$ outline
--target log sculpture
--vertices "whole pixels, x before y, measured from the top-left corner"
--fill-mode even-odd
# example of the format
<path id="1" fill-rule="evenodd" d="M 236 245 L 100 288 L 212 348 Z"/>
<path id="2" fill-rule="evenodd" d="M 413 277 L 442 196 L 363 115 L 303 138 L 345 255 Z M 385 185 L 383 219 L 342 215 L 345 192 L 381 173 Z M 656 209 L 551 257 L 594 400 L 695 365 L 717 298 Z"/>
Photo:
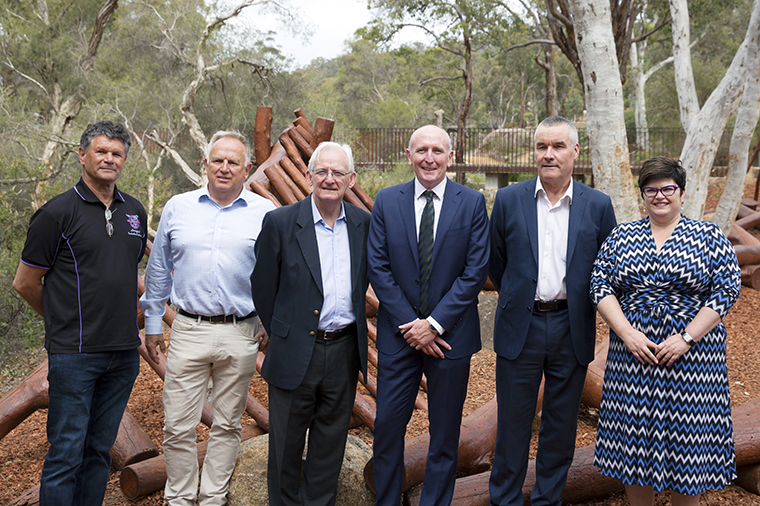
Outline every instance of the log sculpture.
<path id="1" fill-rule="evenodd" d="M 47 408 L 49 402 L 47 377 L 48 363 L 46 358 L 27 378 L 0 399 L 0 440 L 19 424 L 38 409 Z"/>
<path id="2" fill-rule="evenodd" d="M 111 464 L 113 468 L 119 471 L 128 465 L 158 456 L 159 452 L 156 446 L 140 425 L 136 418 L 132 415 L 128 409 L 125 409 L 120 425 L 116 441 L 110 451 L 112 460 Z"/>

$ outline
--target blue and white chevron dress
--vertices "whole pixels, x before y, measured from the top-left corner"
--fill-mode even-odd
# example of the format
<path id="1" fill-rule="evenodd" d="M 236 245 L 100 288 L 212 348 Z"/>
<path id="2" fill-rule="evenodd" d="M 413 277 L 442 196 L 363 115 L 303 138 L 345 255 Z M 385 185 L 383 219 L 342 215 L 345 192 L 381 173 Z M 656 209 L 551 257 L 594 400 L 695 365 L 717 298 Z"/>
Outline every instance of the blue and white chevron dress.
<path id="1" fill-rule="evenodd" d="M 726 329 L 721 323 L 670 366 L 640 364 L 614 332 L 610 331 L 610 344 L 604 379 L 594 462 L 603 475 L 620 478 L 625 485 L 651 485 L 655 491 L 672 490 L 682 494 L 695 495 L 707 490 L 725 488 L 735 476 L 735 461 L 726 356 Z M 683 331 L 703 306 L 711 307 L 723 318 L 737 299 L 740 291 L 740 272 L 733 247 L 715 223 L 695 221 L 683 217 L 658 254 L 648 219 L 618 225 L 604 243 L 595 262 L 589 291 L 595 304 L 610 294 L 615 294 L 628 321 L 657 344 Z"/>

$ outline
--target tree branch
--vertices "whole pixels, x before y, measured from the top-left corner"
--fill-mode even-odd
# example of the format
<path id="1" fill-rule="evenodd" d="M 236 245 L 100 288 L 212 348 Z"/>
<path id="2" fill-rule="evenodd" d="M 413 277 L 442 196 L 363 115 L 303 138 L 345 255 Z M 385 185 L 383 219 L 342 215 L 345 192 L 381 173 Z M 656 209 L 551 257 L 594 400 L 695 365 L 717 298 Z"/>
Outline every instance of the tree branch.
<path id="1" fill-rule="evenodd" d="M 105 29 L 113 13 L 118 8 L 118 0 L 107 0 L 100 10 L 96 18 L 91 36 L 85 53 L 80 59 L 80 65 L 85 73 L 91 72 L 94 67 L 94 60 Z"/>
<path id="2" fill-rule="evenodd" d="M 161 147 L 180 167 L 185 175 L 192 183 L 198 187 L 203 186 L 203 177 L 191 169 L 178 152 L 169 144 L 162 141 L 155 130 L 147 135 L 147 137 Z"/>
<path id="3" fill-rule="evenodd" d="M 664 20 L 654 28 L 648 32 L 644 34 L 637 37 L 632 38 L 631 41 L 636 43 L 640 42 L 644 40 L 658 31 L 671 22 L 671 17 L 668 15 L 665 20 Z"/>

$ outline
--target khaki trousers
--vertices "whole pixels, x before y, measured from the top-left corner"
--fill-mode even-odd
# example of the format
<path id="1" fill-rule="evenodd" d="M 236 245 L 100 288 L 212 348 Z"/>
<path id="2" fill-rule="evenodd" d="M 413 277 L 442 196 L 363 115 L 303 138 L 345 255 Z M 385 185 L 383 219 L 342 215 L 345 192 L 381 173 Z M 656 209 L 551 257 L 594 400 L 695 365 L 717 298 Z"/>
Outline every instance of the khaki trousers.
<path id="1" fill-rule="evenodd" d="M 259 343 L 255 336 L 260 325 L 256 317 L 233 323 L 215 324 L 177 314 L 172 329 L 163 394 L 165 419 L 163 448 L 167 474 L 165 498 L 171 506 L 195 506 L 198 481 L 198 469 L 196 431 L 207 396 L 210 376 L 212 380 L 210 399 L 213 424 L 210 430 L 207 451 L 202 471 L 199 499 L 200 506 L 224 505 L 231 475 L 233 471 L 241 438 L 241 417 L 246 405 L 248 389 L 255 370 Z"/>

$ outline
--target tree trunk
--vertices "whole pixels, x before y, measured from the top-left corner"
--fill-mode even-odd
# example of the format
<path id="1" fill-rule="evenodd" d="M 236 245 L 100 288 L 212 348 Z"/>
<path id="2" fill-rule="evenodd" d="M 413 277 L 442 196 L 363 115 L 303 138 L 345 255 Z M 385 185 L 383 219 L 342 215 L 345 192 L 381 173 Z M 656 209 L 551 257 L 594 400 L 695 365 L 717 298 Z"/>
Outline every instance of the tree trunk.
<path id="1" fill-rule="evenodd" d="M 672 24 L 673 49 L 675 73 L 675 83 L 679 102 L 681 123 L 684 131 L 689 133 L 691 122 L 700 110 L 692 69 L 690 45 L 690 24 L 687 0 L 670 0 L 670 9 Z"/>
<path id="2" fill-rule="evenodd" d="M 521 72 L 520 89 L 520 103 L 519 122 L 520 128 L 525 128 L 526 124 L 525 121 L 526 103 L 525 80 L 525 69 L 523 68 Z"/>
<path id="3" fill-rule="evenodd" d="M 545 100 L 546 116 L 555 116 L 559 114 L 558 109 L 558 101 L 556 75 L 555 59 L 557 50 L 556 45 L 542 44 L 542 48 L 544 55 L 544 61 L 539 60 L 538 55 L 535 58 L 536 63 L 544 69 L 545 81 Z M 522 122 L 522 114 L 521 117 L 521 127 L 523 127 Z"/>
<path id="4" fill-rule="evenodd" d="M 631 172 L 624 118 L 624 99 L 611 25 L 609 0 L 590 0 L 586 2 L 572 2 L 571 7 L 577 39 L 576 43 L 584 76 L 586 109 L 588 115 L 587 130 L 594 178 L 597 188 L 611 197 L 618 221 L 632 221 L 640 218 Z"/>
<path id="5" fill-rule="evenodd" d="M 466 122 L 472 102 L 473 87 L 472 78 L 473 72 L 471 44 L 467 30 L 464 33 L 464 49 L 465 68 L 463 73 L 465 94 L 460 109 L 457 121 L 457 134 L 455 156 L 455 162 L 458 164 L 464 163 L 464 154 L 466 146 Z"/>
<path id="6" fill-rule="evenodd" d="M 724 189 L 712 221 L 719 225 L 725 234 L 729 233 L 743 196 L 744 190 L 744 183 L 748 167 L 748 156 L 754 131 L 760 116 L 760 29 L 752 33 L 748 32 L 748 41 L 746 63 L 746 79 L 743 96 L 737 116 L 732 136 L 729 154 L 729 167 Z M 753 10 L 752 17 L 760 16 L 759 2 L 755 1 L 756 6 Z M 760 26 L 759 22 L 755 21 L 755 26 Z M 750 26 L 754 25 L 751 19 Z"/>
<path id="7" fill-rule="evenodd" d="M 648 135 L 648 125 L 646 113 L 646 105 L 645 88 L 646 80 L 643 70 L 643 62 L 639 62 L 639 50 L 643 59 L 646 43 L 642 41 L 640 50 L 636 43 L 632 43 L 630 54 L 630 58 L 633 77 L 633 85 L 635 109 L 636 145 L 639 150 L 648 150 L 650 145 Z"/>
<path id="8" fill-rule="evenodd" d="M 702 219 L 707 193 L 707 184 L 710 171 L 725 126 L 730 116 L 739 103 L 746 80 L 745 67 L 749 41 L 760 29 L 760 0 L 755 0 L 751 17 L 746 36 L 725 75 L 694 119 L 688 131 L 680 157 L 687 172 L 686 198 L 684 208 L 684 215 L 694 219 Z"/>

